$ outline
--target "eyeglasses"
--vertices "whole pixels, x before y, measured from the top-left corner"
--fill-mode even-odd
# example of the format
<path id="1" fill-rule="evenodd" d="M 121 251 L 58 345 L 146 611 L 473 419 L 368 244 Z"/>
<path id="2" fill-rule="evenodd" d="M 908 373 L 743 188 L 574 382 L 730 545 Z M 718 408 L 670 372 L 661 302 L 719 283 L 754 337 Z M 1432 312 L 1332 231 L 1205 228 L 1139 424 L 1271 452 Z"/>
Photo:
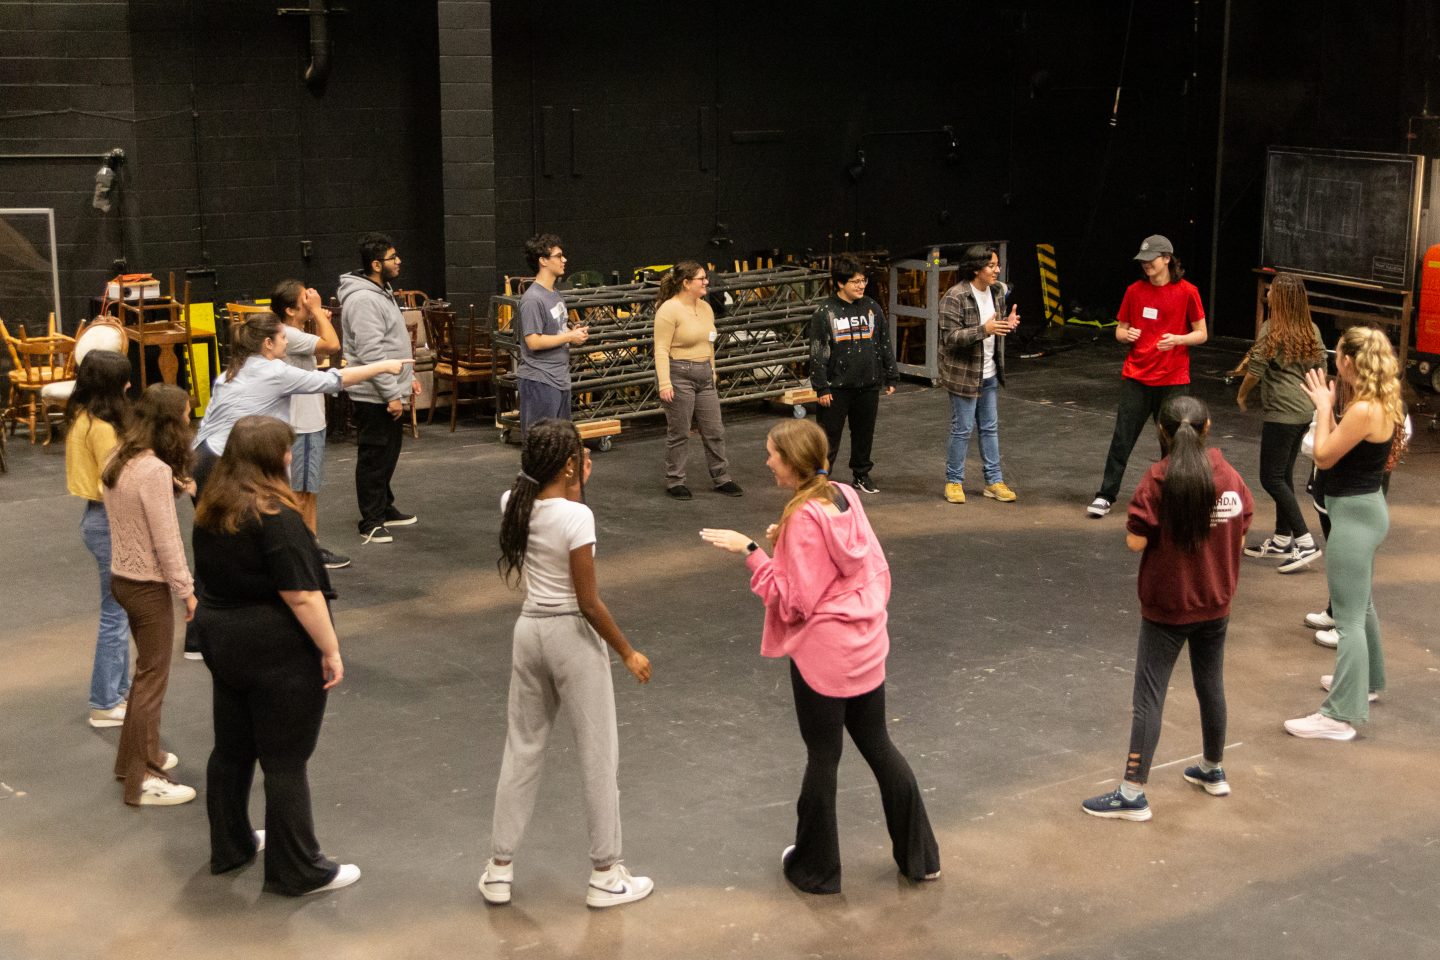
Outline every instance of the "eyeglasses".
<path id="1" fill-rule="evenodd" d="M 688 281 L 703 282 L 708 282 L 708 277 L 705 273 L 687 278 Z"/>
<path id="2" fill-rule="evenodd" d="M 394 261 L 399 262 L 401 259 L 398 254 L 393 254 L 383 258 L 381 258 L 381 262 L 387 262 Z"/>
<path id="3" fill-rule="evenodd" d="M 568 258 L 563 253 L 557 252 L 558 253 L 553 253 L 541 258 L 542 259 L 559 259 L 563 261 L 568 261 Z"/>
<path id="4" fill-rule="evenodd" d="M 868 284 L 868 278 L 861 276 L 859 277 L 855 277 L 845 281 L 846 285 L 855 284 L 863 286 Z"/>

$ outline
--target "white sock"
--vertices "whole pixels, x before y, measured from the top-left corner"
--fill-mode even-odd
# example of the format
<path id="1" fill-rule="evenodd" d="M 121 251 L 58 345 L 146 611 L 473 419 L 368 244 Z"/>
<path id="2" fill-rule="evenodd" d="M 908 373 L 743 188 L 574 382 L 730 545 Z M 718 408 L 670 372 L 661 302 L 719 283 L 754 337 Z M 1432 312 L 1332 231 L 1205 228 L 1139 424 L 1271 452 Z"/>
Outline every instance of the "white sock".
<path id="1" fill-rule="evenodd" d="M 1217 763 L 1213 763 L 1202 757 L 1199 766 L 1202 772 L 1207 773 L 1213 772 L 1215 770 L 1220 769 L 1221 765 Z"/>
<path id="2" fill-rule="evenodd" d="M 1133 801 L 1143 796 L 1144 792 L 1143 787 L 1134 786 L 1127 781 L 1122 781 L 1120 789 L 1121 793 L 1125 800 L 1129 801 Z"/>
<path id="3" fill-rule="evenodd" d="M 1294 539 L 1294 546 L 1298 548 L 1309 549 L 1313 549 L 1314 545 L 1313 536 L 1308 533 Z"/>
<path id="4" fill-rule="evenodd" d="M 1274 534 L 1271 539 L 1274 545 L 1281 548 L 1290 546 L 1293 538 L 1289 535 Z"/>

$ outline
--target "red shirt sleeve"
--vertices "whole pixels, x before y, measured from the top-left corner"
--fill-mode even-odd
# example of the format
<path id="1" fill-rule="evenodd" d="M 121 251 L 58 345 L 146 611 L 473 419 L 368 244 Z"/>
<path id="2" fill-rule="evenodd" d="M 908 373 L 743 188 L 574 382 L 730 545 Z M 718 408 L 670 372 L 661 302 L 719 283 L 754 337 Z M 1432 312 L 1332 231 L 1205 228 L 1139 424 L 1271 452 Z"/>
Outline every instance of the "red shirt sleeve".
<path id="1" fill-rule="evenodd" d="M 1137 310 L 1132 286 L 1127 287 L 1117 314 L 1117 319 L 1120 323 L 1132 326 L 1136 325 L 1136 314 Z"/>
<path id="2" fill-rule="evenodd" d="M 1194 285 L 1187 284 L 1186 318 L 1188 326 L 1192 327 L 1206 319 L 1204 310 L 1198 290 Z"/>

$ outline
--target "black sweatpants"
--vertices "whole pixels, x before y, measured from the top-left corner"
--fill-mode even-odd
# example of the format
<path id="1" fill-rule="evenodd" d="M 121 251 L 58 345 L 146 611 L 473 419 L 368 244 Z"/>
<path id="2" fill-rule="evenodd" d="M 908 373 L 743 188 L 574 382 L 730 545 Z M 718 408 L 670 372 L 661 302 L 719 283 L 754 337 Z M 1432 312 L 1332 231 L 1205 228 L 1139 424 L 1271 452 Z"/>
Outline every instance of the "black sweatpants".
<path id="1" fill-rule="evenodd" d="M 1188 642 L 1193 684 L 1199 705 L 1204 758 L 1219 765 L 1223 758 L 1227 719 L 1223 682 L 1223 660 L 1228 621 L 1227 617 L 1181 625 L 1162 624 L 1142 618 L 1136 661 L 1131 739 L 1124 778 L 1140 785 L 1146 783 L 1160 735 L 1163 711 L 1169 679 L 1182 647 Z"/>
<path id="2" fill-rule="evenodd" d="M 392 416 L 384 404 L 355 400 L 353 404 L 358 446 L 355 471 L 357 503 L 361 516 L 358 528 L 363 535 L 383 524 L 395 501 L 391 481 L 401 452 L 404 426 L 403 421 Z"/>
<path id="3" fill-rule="evenodd" d="M 1112 441 L 1107 454 L 1102 483 L 1097 495 L 1113 504 L 1117 500 L 1129 458 L 1147 422 L 1157 420 L 1164 402 L 1172 396 L 1188 393 L 1189 385 L 1150 386 L 1125 376 L 1122 381 Z"/>
<path id="4" fill-rule="evenodd" d="M 850 449 L 849 466 L 854 479 L 867 478 L 874 465 L 871 456 L 875 426 L 878 412 L 880 390 L 879 386 L 868 388 L 831 387 L 831 405 L 817 407 L 817 421 L 826 434 L 829 450 L 829 467 L 832 478 L 845 423 L 848 418 L 850 429 Z"/>
<path id="5" fill-rule="evenodd" d="M 265 853 L 265 890 L 299 896 L 331 882 L 340 868 L 322 854 L 315 834 L 306 763 L 316 747 L 327 700 L 318 652 L 306 636 L 299 635 L 291 613 L 278 607 L 208 608 L 203 599 L 196 615 L 202 653 L 212 675 L 215 744 L 207 766 L 207 810 L 210 824 L 212 873 L 221 873 L 249 863 L 257 852 L 247 806 L 257 760 L 264 776 L 266 846 Z"/>
<path id="6" fill-rule="evenodd" d="M 797 808 L 795 848 L 785 864 L 785 875 L 797 888 L 810 893 L 838 893 L 841 888 L 841 869 L 836 809 L 837 769 L 842 754 L 844 734 L 846 730 L 874 774 L 878 784 L 895 861 L 903 875 L 917 881 L 940 869 L 938 848 L 913 771 L 888 736 L 883 683 L 870 692 L 851 698 L 828 697 L 811 690 L 792 661 L 790 667 L 797 720 L 807 749 L 807 763 Z"/>
<path id="7" fill-rule="evenodd" d="M 1263 423 L 1260 452 L 1260 478 L 1263 489 L 1274 500 L 1276 508 L 1275 534 L 1299 537 L 1309 533 L 1295 493 L 1293 473 L 1303 438 L 1309 427 L 1309 423 L 1291 424 L 1267 422 Z"/>

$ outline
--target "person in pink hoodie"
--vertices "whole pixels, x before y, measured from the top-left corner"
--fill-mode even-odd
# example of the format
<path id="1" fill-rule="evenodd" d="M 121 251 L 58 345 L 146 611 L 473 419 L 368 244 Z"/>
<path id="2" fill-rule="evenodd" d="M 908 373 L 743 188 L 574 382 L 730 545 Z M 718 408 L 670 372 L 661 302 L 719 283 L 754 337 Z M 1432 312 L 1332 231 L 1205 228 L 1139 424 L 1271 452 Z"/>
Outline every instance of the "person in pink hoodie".
<path id="1" fill-rule="evenodd" d="M 810 420 L 786 420 L 776 425 L 767 437 L 768 465 L 780 487 L 795 491 L 778 521 L 767 530 L 774 558 L 747 536 L 732 530 L 702 529 L 701 537 L 716 547 L 744 556 L 752 574 L 751 589 L 767 606 L 760 653 L 769 657 L 788 657 L 797 718 L 807 750 L 807 764 L 799 798 L 795 842 L 782 853 L 782 869 L 791 883 L 807 893 L 838 893 L 842 886 L 836 806 L 837 772 L 846 729 L 878 781 L 894 859 L 903 875 L 916 882 L 940 877 L 939 851 L 913 771 L 888 735 L 884 697 L 885 659 L 889 649 L 886 605 L 891 591 L 888 563 L 857 496 L 828 481 L 828 446 L 823 431 Z"/>

